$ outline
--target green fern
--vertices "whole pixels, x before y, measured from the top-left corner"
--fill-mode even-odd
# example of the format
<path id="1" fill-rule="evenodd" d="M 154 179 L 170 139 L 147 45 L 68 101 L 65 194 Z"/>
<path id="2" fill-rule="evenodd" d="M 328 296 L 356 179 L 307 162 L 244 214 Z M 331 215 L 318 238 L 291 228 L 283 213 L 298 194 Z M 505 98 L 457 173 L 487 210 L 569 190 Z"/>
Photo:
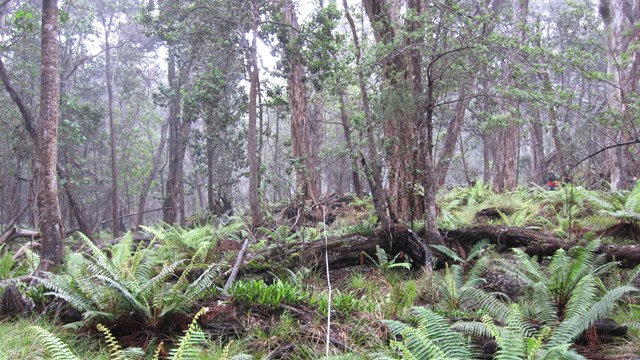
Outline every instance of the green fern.
<path id="1" fill-rule="evenodd" d="M 466 339 L 459 333 L 451 329 L 444 318 L 425 308 L 417 307 L 412 310 L 418 323 L 415 328 L 405 323 L 394 320 L 385 320 L 384 322 L 392 333 L 393 335 L 402 337 L 402 341 L 392 341 L 390 346 L 401 350 L 404 359 L 415 359 L 419 360 L 426 359 L 472 359 L 470 346 Z"/>
<path id="2" fill-rule="evenodd" d="M 68 345 L 61 340 L 57 337 L 48 331 L 38 326 L 29 327 L 34 330 L 37 334 L 37 341 L 41 343 L 44 347 L 46 351 L 50 356 L 50 360 L 80 360 L 80 358 L 72 352 Z"/>
<path id="3" fill-rule="evenodd" d="M 458 265 L 446 266 L 444 272 L 444 277 L 439 285 L 439 292 L 446 309 L 451 311 L 468 309 L 471 310 L 479 309 L 489 313 L 498 318 L 505 317 L 508 311 L 508 307 L 493 294 L 488 293 L 476 287 L 486 281 L 481 276 L 488 263 L 488 258 L 482 258 L 465 274 L 463 267 Z"/>
<path id="4" fill-rule="evenodd" d="M 206 308 L 202 308 L 194 317 L 191 323 L 185 333 L 180 339 L 177 348 L 172 349 L 169 353 L 172 360 L 178 360 L 195 359 L 201 351 L 200 347 L 205 343 L 207 339 L 206 335 L 201 330 L 197 322 L 198 318 L 205 314 L 209 310 Z"/>
<path id="5" fill-rule="evenodd" d="M 108 328 L 101 324 L 97 324 L 97 328 L 105 337 L 107 343 L 107 347 L 110 355 L 110 360 L 126 360 L 126 356 L 121 347 L 117 341 Z"/>
<path id="6" fill-rule="evenodd" d="M 187 277 L 191 270 L 199 266 L 194 263 L 194 258 L 189 264 L 185 259 L 169 262 L 163 261 L 155 256 L 155 248 L 152 243 L 148 245 L 141 244 L 134 250 L 131 236 L 127 235 L 121 244 L 114 245 L 111 249 L 111 258 L 84 237 L 85 244 L 90 249 L 89 253 L 71 254 L 64 274 L 45 274 L 42 280 L 43 286 L 52 291 L 46 294 L 62 298 L 75 308 L 83 312 L 86 322 L 94 319 L 113 320 L 122 316 L 134 315 L 144 320 L 150 328 L 155 328 L 162 318 L 176 312 L 186 312 L 190 304 L 215 288 L 214 284 L 218 274 L 219 264 L 213 263 L 192 283 Z M 177 282 L 171 283 L 171 279 L 181 266 L 186 264 L 186 268 Z"/>

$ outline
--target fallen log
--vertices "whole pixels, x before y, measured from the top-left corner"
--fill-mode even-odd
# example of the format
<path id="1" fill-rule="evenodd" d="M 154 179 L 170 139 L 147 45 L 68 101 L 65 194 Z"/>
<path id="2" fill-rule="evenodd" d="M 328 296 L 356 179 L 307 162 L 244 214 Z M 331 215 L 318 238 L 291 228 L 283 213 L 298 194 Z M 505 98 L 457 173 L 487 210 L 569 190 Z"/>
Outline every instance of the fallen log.
<path id="1" fill-rule="evenodd" d="M 243 267 L 243 273 L 253 273 L 280 268 L 292 269 L 302 267 L 321 269 L 325 269 L 325 247 L 328 255 L 328 265 L 331 270 L 352 266 L 363 265 L 365 253 L 374 258 L 376 254 L 376 245 L 383 249 L 391 257 L 401 253 L 405 261 L 410 258 L 415 268 L 430 267 L 432 259 L 431 250 L 426 246 L 427 242 L 405 226 L 396 225 L 387 231 L 381 231 L 370 237 L 356 234 L 329 238 L 325 245 L 325 241 L 303 242 L 280 245 L 257 253 L 248 255 Z"/>
<path id="2" fill-rule="evenodd" d="M 576 245 L 577 241 L 571 241 L 532 229 L 515 227 L 488 225 L 483 225 L 457 230 L 449 231 L 445 233 L 446 242 L 450 245 L 457 243 L 467 250 L 480 240 L 487 239 L 496 246 L 497 252 L 503 252 L 511 248 L 522 248 L 529 256 L 551 256 L 560 248 L 567 250 Z M 622 268 L 632 268 L 640 265 L 640 246 L 634 245 L 624 245 L 602 244 L 597 252 L 605 255 L 608 261 L 619 261 Z"/>

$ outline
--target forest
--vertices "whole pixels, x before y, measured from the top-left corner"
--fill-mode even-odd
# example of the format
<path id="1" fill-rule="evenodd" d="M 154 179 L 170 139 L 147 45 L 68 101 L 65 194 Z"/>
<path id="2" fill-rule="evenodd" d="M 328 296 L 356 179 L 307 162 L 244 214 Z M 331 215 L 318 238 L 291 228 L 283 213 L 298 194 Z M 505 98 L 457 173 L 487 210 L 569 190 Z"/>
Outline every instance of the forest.
<path id="1" fill-rule="evenodd" d="M 640 1 L 630 0 L 0 0 L 0 205 L 0 359 L 372 359 L 568 359 L 619 360 L 640 358 Z"/>

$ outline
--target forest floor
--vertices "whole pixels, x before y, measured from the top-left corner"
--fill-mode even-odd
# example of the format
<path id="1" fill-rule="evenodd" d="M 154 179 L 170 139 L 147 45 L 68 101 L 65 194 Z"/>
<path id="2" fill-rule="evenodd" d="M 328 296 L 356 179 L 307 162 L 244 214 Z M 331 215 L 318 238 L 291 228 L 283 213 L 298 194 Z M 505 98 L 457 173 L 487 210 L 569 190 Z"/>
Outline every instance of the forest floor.
<path id="1" fill-rule="evenodd" d="M 541 358 L 640 359 L 640 299 L 638 290 L 640 254 L 637 249 L 640 189 L 612 194 L 570 187 L 555 191 L 533 188 L 497 195 L 480 183 L 472 188 L 454 189 L 439 197 L 439 225 L 447 246 L 422 246 L 420 223 L 380 230 L 370 199 L 349 197 L 327 201 L 328 222 L 301 226 L 275 212 L 264 228 L 249 231 L 242 218 L 219 219 L 187 228 L 158 226 L 145 228 L 145 236 L 128 235 L 116 242 L 103 238 L 101 247 L 81 237 L 68 240 L 73 249 L 59 274 L 47 274 L 37 281 L 24 281 L 37 260 L 37 253 L 25 249 L 23 257 L 14 258 L 18 244 L 3 249 L 0 268 L 4 286 L 0 326 L 0 359 L 113 359 L 117 358 L 204 359 L 397 359 L 401 358 L 518 359 Z M 246 238 L 252 239 L 235 282 L 224 292 L 223 288 L 242 243 Z M 13 285 L 21 294 L 13 309 L 6 301 Z"/>

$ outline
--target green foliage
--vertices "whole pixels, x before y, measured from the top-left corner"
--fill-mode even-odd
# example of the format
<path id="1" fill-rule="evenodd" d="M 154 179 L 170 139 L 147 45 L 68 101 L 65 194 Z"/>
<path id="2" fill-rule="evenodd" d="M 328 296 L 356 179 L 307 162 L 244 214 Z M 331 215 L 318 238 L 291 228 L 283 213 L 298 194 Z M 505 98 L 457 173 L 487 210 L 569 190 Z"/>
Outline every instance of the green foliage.
<path id="1" fill-rule="evenodd" d="M 40 260 L 40 256 L 26 246 L 24 246 L 18 251 L 23 253 L 17 260 L 14 254 L 7 251 L 0 257 L 0 279 L 7 279 L 14 278 L 33 273 L 38 267 Z M 2 253 L 6 244 L 2 244 L 0 247 L 0 253 Z"/>
<path id="2" fill-rule="evenodd" d="M 616 202 L 611 202 L 601 201 L 599 204 L 605 208 L 600 213 L 611 216 L 625 223 L 634 223 L 640 221 L 640 181 L 635 186 L 632 191 L 627 194 L 623 204 Z"/>
<path id="3" fill-rule="evenodd" d="M 287 282 L 277 279 L 271 284 L 267 285 L 262 279 L 258 280 L 236 281 L 231 287 L 230 292 L 235 302 L 248 306 L 255 306 L 257 305 L 264 306 L 270 309 L 277 309 L 281 304 L 292 305 L 298 304 L 308 299 L 308 294 L 298 285 Z"/>
<path id="4" fill-rule="evenodd" d="M 71 351 L 67 344 L 51 333 L 43 328 L 38 326 L 31 327 L 38 335 L 37 341 L 43 344 L 48 354 L 49 352 L 51 360 L 80 360 L 80 358 Z"/>
<path id="5" fill-rule="evenodd" d="M 205 314 L 209 310 L 203 307 L 194 317 L 185 333 L 176 341 L 176 346 L 169 351 L 167 360 L 181 360 L 202 359 L 209 358 L 204 352 L 202 347 L 207 343 L 207 336 L 200 328 L 198 324 L 198 318 Z M 80 358 L 73 353 L 67 344 L 51 333 L 39 326 L 30 327 L 38 334 L 38 341 L 44 345 L 47 352 L 51 355 L 51 359 L 58 360 L 79 360 Z M 97 328 L 105 337 L 109 351 L 109 360 L 140 360 L 145 359 L 145 354 L 140 348 L 131 348 L 123 349 L 109 329 L 101 324 L 98 324 Z M 242 354 L 234 356 L 229 356 L 231 342 L 223 351 L 219 359 L 238 360 L 242 360 L 251 359 L 252 357 Z M 164 348 L 164 343 L 159 343 L 154 353 L 154 360 L 160 360 L 160 350 Z"/>
<path id="6" fill-rule="evenodd" d="M 384 322 L 392 333 L 393 335 L 402 337 L 402 341 L 392 340 L 390 345 L 392 349 L 396 349 L 402 354 L 402 358 L 407 359 L 416 359 L 420 360 L 425 359 L 457 359 L 461 360 L 466 359 L 471 359 L 472 355 L 469 344 L 465 338 L 459 333 L 451 329 L 447 323 L 446 319 L 425 308 L 417 307 L 413 309 L 417 324 L 415 327 L 399 321 L 393 320 L 385 320 Z"/>
<path id="7" fill-rule="evenodd" d="M 138 359 L 143 360 L 145 354 L 141 349 L 135 348 L 122 349 L 122 348 L 108 328 L 101 324 L 97 324 L 97 328 L 105 337 L 111 360 L 134 360 Z"/>
<path id="8" fill-rule="evenodd" d="M 400 253 L 396 254 L 393 258 L 390 258 L 386 251 L 378 245 L 376 245 L 376 255 L 377 259 L 372 258 L 371 256 L 366 253 L 363 253 L 366 258 L 377 268 L 381 270 L 388 270 L 396 268 L 402 268 L 408 270 L 411 268 L 411 263 L 405 261 L 401 262 L 398 262 L 398 259 L 401 254 Z"/>
<path id="9" fill-rule="evenodd" d="M 474 266 L 467 272 L 460 265 L 446 266 L 444 272 L 444 276 L 438 285 L 443 310 L 451 312 L 470 310 L 479 310 L 490 314 L 499 319 L 503 319 L 506 315 L 508 311 L 507 306 L 495 296 L 498 294 L 490 294 L 476 287 L 486 281 L 481 276 L 487 265 L 488 259 L 485 257 L 478 260 Z"/>
<path id="10" fill-rule="evenodd" d="M 68 257 L 65 272 L 61 274 L 48 273 L 40 280 L 44 286 L 52 291 L 48 294 L 64 299 L 73 307 L 82 312 L 86 321 L 94 318 L 112 320 L 125 316 L 129 317 L 133 315 L 143 320 L 149 327 L 154 328 L 166 317 L 175 313 L 186 312 L 190 304 L 204 296 L 211 293 L 217 273 L 218 265 L 214 263 L 207 268 L 194 280 L 189 279 L 189 274 L 195 269 L 191 263 L 176 280 L 176 270 L 187 261 L 177 260 L 170 263 L 160 261 L 155 257 L 153 243 L 146 247 L 140 244 L 135 251 L 131 251 L 132 243 L 131 235 L 127 235 L 120 244 L 114 245 L 111 250 L 111 258 L 88 239 L 83 238 L 90 251 L 79 254 L 73 254 Z"/>
<path id="11" fill-rule="evenodd" d="M 489 239 L 484 239 L 473 245 L 469 252 L 464 259 L 459 256 L 456 252 L 445 246 L 434 244 L 429 246 L 439 251 L 450 258 L 454 261 L 461 263 L 462 265 L 469 266 L 474 259 L 479 257 L 489 251 L 490 243 Z"/>
<path id="12" fill-rule="evenodd" d="M 553 329 L 549 338 L 549 344 L 558 346 L 569 343 L 582 334 L 595 321 L 603 317 L 614 308 L 618 300 L 627 294 L 639 291 L 635 288 L 630 286 L 620 286 L 607 291 L 599 277 L 615 267 L 617 263 L 608 263 L 600 264 L 601 260 L 595 255 L 600 243 L 595 240 L 583 248 L 577 247 L 569 253 L 561 249 L 557 250 L 546 269 L 542 268 L 536 260 L 526 255 L 522 250 L 514 249 L 518 262 L 517 267 L 506 261 L 502 261 L 502 270 L 511 274 L 526 284 L 528 291 L 522 301 L 526 302 L 530 306 L 528 310 L 536 321 Z"/>
<path id="13" fill-rule="evenodd" d="M 543 359 L 586 359 L 580 355 L 570 350 L 571 343 L 553 344 L 548 343 L 550 333 L 554 330 L 549 327 L 543 327 L 538 330 L 526 320 L 517 304 L 513 304 L 509 309 L 509 313 L 504 326 L 498 326 L 491 317 L 486 315 L 482 317 L 481 322 L 459 322 L 451 326 L 454 329 L 469 334 L 475 337 L 495 339 L 498 346 L 494 359 L 499 360 L 519 360 L 524 359 L 528 360 Z"/>
<path id="14" fill-rule="evenodd" d="M 235 218 L 227 224 L 198 226 L 191 229 L 178 226 L 169 226 L 169 225 L 150 227 L 142 226 L 143 230 L 154 235 L 157 241 L 160 241 L 163 245 L 163 250 L 168 258 L 174 259 L 176 256 L 186 258 L 191 258 L 205 264 L 211 263 L 216 255 L 215 250 L 216 245 L 219 239 L 230 239 L 235 240 L 246 237 L 248 234 L 246 226 L 239 218 Z"/>
<path id="15" fill-rule="evenodd" d="M 537 210 L 531 210 L 528 206 L 532 201 L 531 199 L 523 204 L 522 208 L 515 211 L 512 214 L 508 215 L 499 210 L 498 209 L 498 213 L 502 222 L 507 226 L 521 227 L 525 227 L 531 225 L 533 220 L 537 218 Z"/>

